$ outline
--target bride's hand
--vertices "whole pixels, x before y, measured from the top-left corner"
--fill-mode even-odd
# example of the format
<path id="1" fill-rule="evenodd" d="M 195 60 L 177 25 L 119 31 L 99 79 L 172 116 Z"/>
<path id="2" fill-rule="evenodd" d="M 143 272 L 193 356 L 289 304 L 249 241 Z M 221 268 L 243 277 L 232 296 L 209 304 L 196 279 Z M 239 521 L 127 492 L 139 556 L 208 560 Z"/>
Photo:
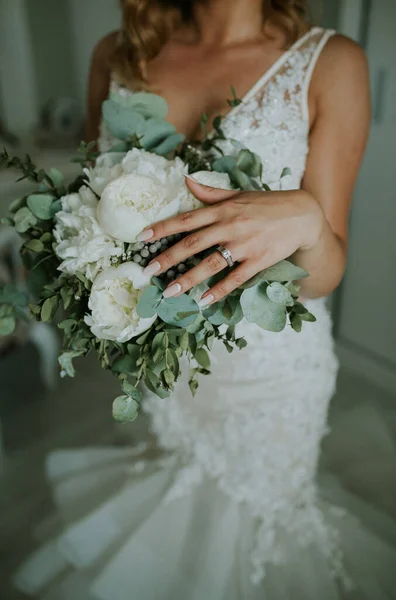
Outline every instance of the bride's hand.
<path id="1" fill-rule="evenodd" d="M 302 191 L 274 192 L 241 192 L 209 188 L 187 177 L 186 182 L 191 192 L 200 200 L 209 206 L 158 223 L 141 233 L 140 240 L 153 241 L 178 233 L 193 232 L 153 260 L 144 271 L 149 275 L 157 275 L 198 253 L 221 244 L 230 251 L 233 261 L 239 264 L 225 278 L 204 294 L 201 301 L 202 306 L 218 301 L 261 271 L 290 256 L 299 250 L 308 250 L 316 245 L 320 238 L 325 217 L 321 208 L 309 193 Z M 165 297 L 177 296 L 221 271 L 227 266 L 227 262 L 219 252 L 215 250 L 198 265 L 172 282 L 164 292 Z"/>

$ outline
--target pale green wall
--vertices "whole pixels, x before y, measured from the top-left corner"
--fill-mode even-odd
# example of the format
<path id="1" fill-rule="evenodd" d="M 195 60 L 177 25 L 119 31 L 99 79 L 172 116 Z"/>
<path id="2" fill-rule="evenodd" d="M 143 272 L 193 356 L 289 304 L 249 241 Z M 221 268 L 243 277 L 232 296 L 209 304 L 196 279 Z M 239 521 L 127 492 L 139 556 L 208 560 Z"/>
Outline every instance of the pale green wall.
<path id="1" fill-rule="evenodd" d="M 68 2 L 49 0 L 26 0 L 26 6 L 32 43 L 33 59 L 35 70 L 38 104 L 40 108 L 50 99 L 65 96 L 76 97 L 75 67 L 73 57 L 73 46 L 74 42 L 71 35 L 71 23 L 69 6 Z"/>

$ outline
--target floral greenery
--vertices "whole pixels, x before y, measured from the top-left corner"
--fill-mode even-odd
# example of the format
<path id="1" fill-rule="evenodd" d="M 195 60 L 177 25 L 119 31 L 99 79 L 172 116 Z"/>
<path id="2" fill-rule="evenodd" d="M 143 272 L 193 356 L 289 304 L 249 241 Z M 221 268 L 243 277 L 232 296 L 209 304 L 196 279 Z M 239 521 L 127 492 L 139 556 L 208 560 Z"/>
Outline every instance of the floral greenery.
<path id="1" fill-rule="evenodd" d="M 309 274 L 286 260 L 260 273 L 225 299 L 201 311 L 192 295 L 185 294 L 175 298 L 165 299 L 162 294 L 167 284 L 164 278 L 154 277 L 141 296 L 137 308 L 140 318 L 156 318 L 152 326 L 143 334 L 124 343 L 98 339 L 83 319 L 89 310 L 91 283 L 83 273 L 67 274 L 58 272 L 61 261 L 55 251 L 54 229 L 56 214 L 62 207 L 61 198 L 78 191 L 82 185 L 89 185 L 89 178 L 85 171 L 67 186 L 61 173 L 55 169 L 47 171 L 36 168 L 29 156 L 24 159 L 11 156 L 5 149 L 0 155 L 0 167 L 20 170 L 20 180 L 27 179 L 37 186 L 36 191 L 11 203 L 8 217 L 1 222 L 15 228 L 22 238 L 21 255 L 27 274 L 28 288 L 31 294 L 30 313 L 38 320 L 57 323 L 63 334 L 63 350 L 59 358 L 63 376 L 75 376 L 74 360 L 95 351 L 102 368 L 110 370 L 120 381 L 123 394 L 113 402 L 113 415 L 116 420 L 129 421 L 136 419 L 142 397 L 139 386 L 143 382 L 149 390 L 162 398 L 168 397 L 181 375 L 181 360 L 184 355 L 190 361 L 189 386 L 194 395 L 198 387 L 198 376 L 211 374 L 210 352 L 216 339 L 223 343 L 228 352 L 245 348 L 246 340 L 236 337 L 236 325 L 244 318 L 270 331 L 282 331 L 288 320 L 293 329 L 299 333 L 304 322 L 312 322 L 316 320 L 298 300 L 299 288 L 294 282 Z M 227 173 L 234 187 L 243 190 L 270 190 L 262 180 L 262 166 L 259 156 L 235 143 L 237 155 L 224 155 L 221 146 L 226 137 L 222 128 L 222 117 L 216 117 L 212 124 L 212 131 L 208 131 L 208 118 L 204 115 L 201 122 L 203 139 L 198 142 L 187 143 L 165 119 L 167 108 L 164 100 L 152 94 L 136 94 L 124 98 L 113 94 L 104 105 L 104 119 L 111 132 L 121 142 L 111 150 L 122 153 L 136 147 L 167 157 L 178 155 L 187 164 L 190 174 L 204 169 Z M 26 318 L 27 296 L 10 285 L 0 287 L 0 335 L 10 335 L 15 329 L 18 319 Z M 97 157 L 93 144 L 81 143 L 77 160 L 83 167 L 93 166 Z M 210 285 L 224 276 L 224 272 L 206 283 Z M 239 102 L 233 89 L 232 107 Z M 285 168 L 282 177 L 291 173 Z"/>

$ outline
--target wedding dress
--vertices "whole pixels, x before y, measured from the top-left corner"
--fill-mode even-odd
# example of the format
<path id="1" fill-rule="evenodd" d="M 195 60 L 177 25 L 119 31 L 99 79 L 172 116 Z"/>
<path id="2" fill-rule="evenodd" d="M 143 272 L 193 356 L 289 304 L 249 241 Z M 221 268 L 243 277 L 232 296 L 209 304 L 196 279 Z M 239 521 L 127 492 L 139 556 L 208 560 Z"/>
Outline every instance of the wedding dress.
<path id="1" fill-rule="evenodd" d="M 87 600 L 338 600 L 342 598 L 381 600 L 396 598 L 396 526 L 391 517 L 373 506 L 376 494 L 367 493 L 370 503 L 357 495 L 359 478 L 367 483 L 371 471 L 377 474 L 395 449 L 388 437 L 389 452 L 374 444 L 379 463 L 366 453 L 356 453 L 353 440 L 360 410 L 351 410 L 333 445 L 333 465 L 346 465 L 356 493 L 345 490 L 330 471 L 317 470 L 322 439 L 328 431 L 327 418 L 329 403 L 334 393 L 338 366 L 333 349 L 332 324 L 323 298 L 306 303 L 317 318 L 317 324 L 307 324 L 299 335 L 289 328 L 280 334 L 268 332 L 242 321 L 237 332 L 249 341 L 246 350 L 229 355 L 221 344 L 215 345 L 213 375 L 202 378 L 197 395 L 193 398 L 184 380 L 168 400 L 149 396 L 144 402 L 160 452 L 151 456 L 137 448 L 96 448 L 59 451 L 49 457 L 47 469 L 54 488 L 57 504 L 68 526 L 21 566 L 15 579 L 19 588 L 46 599 Z M 272 66 L 224 120 L 225 133 L 261 155 L 265 181 L 275 189 L 299 189 L 305 168 L 309 133 L 308 93 L 311 77 L 321 51 L 333 32 L 314 27 Z M 114 142 L 102 125 L 101 150 L 106 151 Z M 374 428 L 378 416 L 374 411 L 367 416 Z M 379 500 L 390 493 L 377 486 Z M 278 182 L 286 165 L 292 173 Z M 133 93 L 112 83 L 114 89 L 126 94 Z"/>

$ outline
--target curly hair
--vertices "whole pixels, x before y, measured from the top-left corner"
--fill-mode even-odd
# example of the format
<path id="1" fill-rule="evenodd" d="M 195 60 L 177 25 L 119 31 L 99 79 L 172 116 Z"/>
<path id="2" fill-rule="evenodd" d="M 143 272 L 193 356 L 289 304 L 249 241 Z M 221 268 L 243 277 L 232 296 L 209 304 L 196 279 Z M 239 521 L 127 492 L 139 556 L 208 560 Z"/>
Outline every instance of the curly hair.
<path id="1" fill-rule="evenodd" d="M 156 57 L 172 34 L 183 22 L 187 23 L 191 20 L 193 4 L 200 0 L 121 0 L 122 16 L 122 25 L 120 38 L 112 57 L 111 66 L 122 82 L 147 83 L 146 68 L 147 63 Z M 265 22 L 270 22 L 278 27 L 284 32 L 286 39 L 285 50 L 289 47 L 306 31 L 308 22 L 308 0 L 263 0 L 264 6 L 269 12 Z"/>

